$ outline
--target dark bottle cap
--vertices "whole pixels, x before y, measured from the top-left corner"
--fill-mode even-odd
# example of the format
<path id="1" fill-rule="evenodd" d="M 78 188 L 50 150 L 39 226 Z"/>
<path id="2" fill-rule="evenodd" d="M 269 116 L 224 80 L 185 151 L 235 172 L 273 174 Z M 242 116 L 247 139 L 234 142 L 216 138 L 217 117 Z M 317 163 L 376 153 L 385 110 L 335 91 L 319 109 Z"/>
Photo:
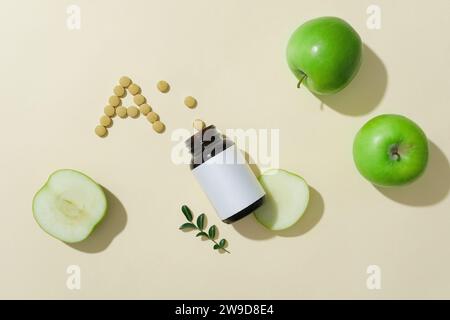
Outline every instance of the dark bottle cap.
<path id="1" fill-rule="evenodd" d="M 189 149 L 193 157 L 192 159 L 191 168 L 194 168 L 223 151 L 234 143 L 228 139 L 218 131 L 214 125 L 210 125 L 198 132 L 193 135 L 188 139 L 184 142 Z"/>
<path id="2" fill-rule="evenodd" d="M 204 151 L 207 146 L 212 144 L 218 140 L 216 139 L 221 139 L 220 134 L 214 125 L 209 125 L 193 135 L 185 141 L 186 146 L 189 148 L 190 152 L 194 155 L 198 153 Z"/>

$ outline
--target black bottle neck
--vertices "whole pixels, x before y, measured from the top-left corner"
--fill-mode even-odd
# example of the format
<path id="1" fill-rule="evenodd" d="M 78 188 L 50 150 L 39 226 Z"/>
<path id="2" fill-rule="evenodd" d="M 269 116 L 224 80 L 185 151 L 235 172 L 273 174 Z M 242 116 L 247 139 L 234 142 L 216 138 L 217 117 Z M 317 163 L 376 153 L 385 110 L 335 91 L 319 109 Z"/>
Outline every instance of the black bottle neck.
<path id="1" fill-rule="evenodd" d="M 216 129 L 214 125 L 211 125 L 206 127 L 202 130 L 193 135 L 185 141 L 186 146 L 188 147 L 192 155 L 192 159 L 191 161 L 190 168 L 193 169 L 197 167 L 205 162 L 209 159 L 219 154 L 234 144 L 231 140 L 227 139 L 227 137 L 223 135 Z"/>

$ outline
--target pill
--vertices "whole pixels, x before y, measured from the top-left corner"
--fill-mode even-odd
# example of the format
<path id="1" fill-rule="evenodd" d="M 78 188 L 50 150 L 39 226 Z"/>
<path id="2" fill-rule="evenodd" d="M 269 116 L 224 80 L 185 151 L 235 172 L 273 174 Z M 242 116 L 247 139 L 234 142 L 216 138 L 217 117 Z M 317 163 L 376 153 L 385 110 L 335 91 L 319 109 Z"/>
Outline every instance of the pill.
<path id="1" fill-rule="evenodd" d="M 108 105 L 104 107 L 104 111 L 105 115 L 109 116 L 110 117 L 114 117 L 116 113 L 115 108 L 113 106 L 109 105 Z"/>
<path id="2" fill-rule="evenodd" d="M 121 118 L 126 118 L 127 116 L 127 108 L 122 106 L 120 106 L 116 108 L 116 114 Z"/>
<path id="3" fill-rule="evenodd" d="M 119 105 L 121 101 L 119 97 L 115 95 L 114 95 L 109 98 L 109 104 L 114 107 L 118 106 Z"/>
<path id="4" fill-rule="evenodd" d="M 111 118 L 106 115 L 102 115 L 104 116 L 101 116 L 100 120 L 100 124 L 105 127 L 109 127 L 112 123 L 112 122 Z"/>
<path id="5" fill-rule="evenodd" d="M 164 132 L 165 128 L 165 125 L 160 121 L 155 121 L 152 126 L 154 130 L 158 133 L 160 133 Z"/>
<path id="6" fill-rule="evenodd" d="M 197 101 L 194 97 L 190 96 L 189 96 L 185 98 L 184 103 L 188 108 L 192 108 L 191 109 L 196 107 L 197 105 Z"/>
<path id="7" fill-rule="evenodd" d="M 133 118 L 137 118 L 139 115 L 139 110 L 138 108 L 134 106 L 131 106 L 127 108 L 127 112 L 128 116 L 132 117 Z"/>
<path id="8" fill-rule="evenodd" d="M 196 130 L 201 131 L 205 126 L 205 125 L 204 121 L 200 120 L 201 119 L 196 119 L 195 121 L 194 119 L 193 126 Z"/>
<path id="9" fill-rule="evenodd" d="M 162 80 L 158 82 L 157 85 L 158 90 L 163 93 L 167 93 L 170 89 L 170 86 L 166 81 Z"/>
<path id="10" fill-rule="evenodd" d="M 141 89 L 137 84 L 133 83 L 128 87 L 128 91 L 133 95 L 136 95 L 140 93 L 141 91 Z"/>
<path id="11" fill-rule="evenodd" d="M 154 123 L 159 120 L 159 115 L 156 113 L 152 111 L 153 112 L 149 112 L 147 116 L 147 120 L 151 123 L 153 124 Z"/>
<path id="12" fill-rule="evenodd" d="M 146 98 L 142 95 L 140 94 L 136 94 L 138 95 L 135 95 L 133 99 L 135 103 L 139 106 L 145 103 L 146 102 Z"/>
<path id="13" fill-rule="evenodd" d="M 103 137 L 107 135 L 108 131 L 104 126 L 100 125 L 98 125 L 97 127 L 96 125 L 95 132 L 99 137 Z"/>
<path id="14" fill-rule="evenodd" d="M 123 97 L 124 96 L 126 91 L 125 91 L 124 87 L 120 86 L 115 86 L 113 90 L 114 94 L 119 97 Z"/>
<path id="15" fill-rule="evenodd" d="M 147 116 L 148 113 L 152 111 L 152 108 L 146 103 L 139 105 L 140 112 L 145 116 Z"/>
<path id="16" fill-rule="evenodd" d="M 127 88 L 132 84 L 132 80 L 128 77 L 126 76 L 124 76 L 120 78 L 119 83 L 123 88 Z"/>

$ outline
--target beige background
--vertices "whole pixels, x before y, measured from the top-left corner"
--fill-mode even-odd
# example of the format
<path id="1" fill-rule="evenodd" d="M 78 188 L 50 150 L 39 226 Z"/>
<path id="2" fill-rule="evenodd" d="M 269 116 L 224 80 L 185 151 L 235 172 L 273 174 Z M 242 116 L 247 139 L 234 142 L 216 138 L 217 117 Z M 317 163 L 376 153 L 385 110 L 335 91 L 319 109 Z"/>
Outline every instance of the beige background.
<path id="1" fill-rule="evenodd" d="M 382 9 L 382 30 L 368 30 L 366 8 L 374 1 L 241 1 L 237 0 L 153 1 L 56 1 L 11 1 L 3 1 L 0 20 L 1 39 L 0 84 L 2 95 L 0 178 L 1 209 L 0 238 L 0 298 L 450 298 L 450 242 L 449 155 L 450 91 L 448 87 L 450 41 L 448 37 L 450 1 L 375 1 Z M 186 166 L 175 166 L 170 160 L 172 129 L 189 128 L 193 119 L 199 117 L 222 128 L 280 128 L 280 166 L 304 176 L 313 189 L 310 207 L 298 225 L 281 234 L 269 233 L 250 217 L 232 226 L 221 223 Z M 346 19 L 355 27 L 366 44 L 362 69 L 351 85 L 339 94 L 321 101 L 304 88 L 299 90 L 283 56 L 290 33 L 306 19 L 330 14 Z M 354 134 L 365 121 L 381 113 L 402 113 L 419 123 L 431 141 L 431 160 L 425 175 L 413 185 L 393 190 L 378 190 L 359 176 L 352 162 L 351 147 Z M 53 170 L 66 167 L 80 169 L 110 190 L 111 213 L 88 242 L 71 247 L 48 236 L 35 223 L 30 210 L 32 197 Z M 118 78 L 126 74 L 135 79 L 167 125 L 166 133 L 158 137 L 143 118 L 116 122 L 107 139 L 98 139 L 92 131 Z M 232 255 L 214 253 L 209 244 L 177 230 L 184 219 L 178 208 L 186 202 L 196 213 L 207 212 L 210 223 L 218 224 L 221 234 L 229 240 Z M 66 266 L 73 264 L 82 267 L 82 286 L 80 292 L 66 289 Z M 382 271 L 382 290 L 372 291 L 366 289 L 367 265 L 378 264 Z M 73 3 L 81 7 L 81 31 L 69 31 L 66 26 L 66 7 Z M 173 90 L 165 96 L 157 92 L 154 84 L 161 79 L 169 80 Z M 198 109 L 189 110 L 182 105 L 183 98 L 190 93 L 199 99 Z"/>

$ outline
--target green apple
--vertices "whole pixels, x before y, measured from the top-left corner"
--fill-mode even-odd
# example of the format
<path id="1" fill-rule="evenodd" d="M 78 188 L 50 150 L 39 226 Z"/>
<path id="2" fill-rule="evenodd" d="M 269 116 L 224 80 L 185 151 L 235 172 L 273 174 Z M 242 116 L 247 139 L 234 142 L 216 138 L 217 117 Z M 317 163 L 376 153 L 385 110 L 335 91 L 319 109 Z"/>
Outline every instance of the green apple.
<path id="1" fill-rule="evenodd" d="M 359 172 L 368 180 L 374 184 L 381 186 L 394 186 L 406 184 L 411 182 L 420 176 L 425 170 L 428 160 L 428 141 L 426 135 L 418 125 L 404 116 L 391 114 L 386 114 L 375 117 L 366 123 L 359 131 L 354 139 L 353 150 L 353 155 L 354 161 Z"/>
<path id="2" fill-rule="evenodd" d="M 62 241 L 69 243 L 79 242 L 87 238 L 105 215 L 107 211 L 107 200 L 102 187 L 89 177 L 77 171 L 69 169 L 62 169 L 51 174 L 44 186 L 38 191 L 34 197 L 32 206 L 34 218 L 41 228 L 49 234 Z"/>
<path id="3" fill-rule="evenodd" d="M 265 199 L 263 205 L 254 212 L 255 217 L 262 225 L 271 230 L 283 230 L 292 226 L 302 217 L 307 207 L 309 199 L 309 187 L 303 178 L 293 173 L 280 169 L 271 169 L 262 174 L 258 179 L 266 193 Z"/>
<path id="4" fill-rule="evenodd" d="M 299 81 L 298 88 L 302 82 L 310 90 L 314 93 L 320 95 L 327 95 L 336 93 L 348 85 L 354 77 L 359 69 L 361 61 L 362 51 L 362 42 L 360 37 L 356 31 L 345 21 L 336 17 L 321 17 L 306 22 L 295 30 L 288 43 L 287 50 L 287 60 L 289 67 Z"/>

